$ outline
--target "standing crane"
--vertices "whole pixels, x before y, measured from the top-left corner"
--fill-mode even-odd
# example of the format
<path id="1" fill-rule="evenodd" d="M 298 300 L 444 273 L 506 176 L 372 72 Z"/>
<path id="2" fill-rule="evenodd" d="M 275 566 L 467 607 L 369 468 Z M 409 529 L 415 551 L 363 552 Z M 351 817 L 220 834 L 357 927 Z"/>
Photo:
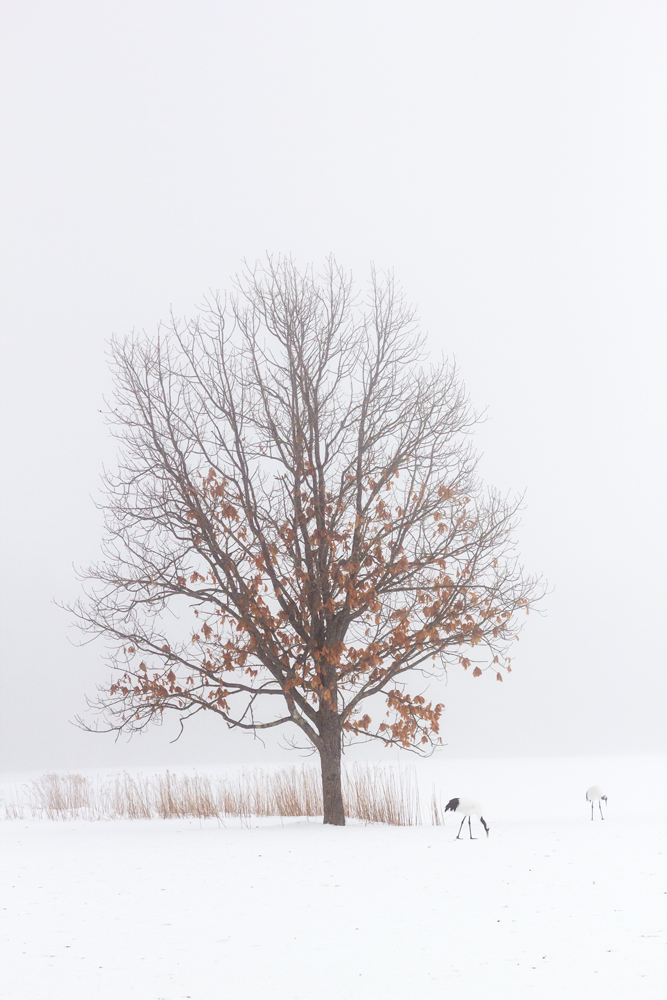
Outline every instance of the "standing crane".
<path id="1" fill-rule="evenodd" d="M 607 805 L 607 797 L 602 790 L 600 786 L 596 785 L 592 785 L 586 792 L 586 800 L 591 803 L 591 820 L 594 820 L 594 804 L 596 800 L 598 803 L 601 819 L 604 820 L 601 805 L 603 799 Z"/>
<path id="2" fill-rule="evenodd" d="M 451 811 L 455 813 L 462 814 L 463 818 L 456 839 L 460 839 L 460 833 L 466 818 L 468 819 L 469 831 L 470 839 L 478 839 L 472 836 L 471 825 L 471 817 L 474 816 L 478 817 L 488 837 L 489 833 L 489 828 L 482 815 L 482 807 L 476 800 L 469 798 L 452 798 L 447 804 L 444 812 Z"/>

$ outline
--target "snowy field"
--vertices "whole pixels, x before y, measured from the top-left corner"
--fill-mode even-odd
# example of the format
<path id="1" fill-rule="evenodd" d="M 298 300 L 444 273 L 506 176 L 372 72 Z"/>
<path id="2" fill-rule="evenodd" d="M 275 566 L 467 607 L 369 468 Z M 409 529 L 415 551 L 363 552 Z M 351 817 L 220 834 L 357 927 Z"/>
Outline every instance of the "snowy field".
<path id="1" fill-rule="evenodd" d="M 542 998 L 663 998 L 667 991 L 667 887 L 665 859 L 666 782 L 664 757 L 416 762 L 415 767 L 425 800 L 434 784 L 443 797 L 471 795 L 481 799 L 491 831 L 488 840 L 477 823 L 478 840 L 455 841 L 459 820 L 449 817 L 446 826 L 325 828 L 315 820 L 231 822 L 167 820 L 98 822 L 6 821 L 0 824 L 2 933 L 1 997 L 16 1000 L 174 1000 L 363 998 L 367 1000 Z M 592 822 L 584 791 L 593 782 L 604 785 L 609 798 L 605 822 Z"/>

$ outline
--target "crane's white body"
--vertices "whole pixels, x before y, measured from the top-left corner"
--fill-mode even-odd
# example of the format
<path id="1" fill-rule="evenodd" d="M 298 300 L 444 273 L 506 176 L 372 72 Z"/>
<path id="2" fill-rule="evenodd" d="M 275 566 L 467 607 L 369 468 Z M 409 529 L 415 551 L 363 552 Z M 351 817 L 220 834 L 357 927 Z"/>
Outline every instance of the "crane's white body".
<path id="1" fill-rule="evenodd" d="M 597 800 L 601 818 L 605 820 L 602 812 L 601 801 L 605 801 L 607 805 L 607 796 L 599 785 L 593 785 L 586 791 L 586 800 L 591 803 L 591 819 L 594 820 L 594 804 Z"/>
<path id="2" fill-rule="evenodd" d="M 482 808 L 479 802 L 471 798 L 453 798 L 447 804 L 445 808 L 445 812 L 450 811 L 460 814 L 463 816 L 459 830 L 456 839 L 461 839 L 460 834 L 467 817 L 468 820 L 470 839 L 477 839 L 472 836 L 471 823 L 471 817 L 474 816 L 478 818 L 485 830 L 487 838 L 489 834 L 489 828 L 482 815 Z"/>
<path id="3" fill-rule="evenodd" d="M 458 812 L 466 816 L 470 815 L 479 818 L 482 814 L 482 808 L 480 803 L 475 799 L 463 797 L 458 799 L 458 806 L 453 811 Z"/>

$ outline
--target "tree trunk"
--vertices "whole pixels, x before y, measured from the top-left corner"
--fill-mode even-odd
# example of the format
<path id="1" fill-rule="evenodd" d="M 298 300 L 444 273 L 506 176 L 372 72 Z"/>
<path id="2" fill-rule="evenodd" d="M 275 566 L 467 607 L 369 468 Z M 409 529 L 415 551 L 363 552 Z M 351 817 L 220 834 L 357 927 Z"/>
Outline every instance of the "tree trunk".
<path id="1" fill-rule="evenodd" d="M 342 751 L 340 733 L 337 727 L 333 732 L 327 734 L 320 749 L 320 756 L 322 780 L 323 812 L 323 824 L 345 826 L 345 814 L 342 795 L 341 768 L 341 761 Z"/>

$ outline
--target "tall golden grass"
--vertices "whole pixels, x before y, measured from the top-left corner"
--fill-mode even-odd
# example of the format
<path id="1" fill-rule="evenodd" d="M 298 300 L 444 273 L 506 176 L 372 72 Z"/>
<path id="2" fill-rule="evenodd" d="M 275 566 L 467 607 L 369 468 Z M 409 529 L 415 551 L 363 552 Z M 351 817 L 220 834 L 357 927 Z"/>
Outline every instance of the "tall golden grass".
<path id="1" fill-rule="evenodd" d="M 11 798 L 1 802 L 3 819 L 44 818 L 54 820 L 85 819 L 90 820 L 170 818 L 226 819 L 233 817 L 248 821 L 252 817 L 317 817 L 322 815 L 320 774 L 316 767 L 302 766 L 266 770 L 259 768 L 229 773 L 215 777 L 195 772 L 191 775 L 167 773 L 147 776 L 132 776 L 126 772 L 104 779 L 72 774 L 46 774 L 26 784 Z M 419 825 L 423 822 L 416 779 L 412 771 L 379 765 L 357 764 L 343 772 L 343 793 L 347 817 L 365 822 L 404 826 Z M 435 826 L 444 823 L 444 815 L 434 790 L 429 819 Z"/>

